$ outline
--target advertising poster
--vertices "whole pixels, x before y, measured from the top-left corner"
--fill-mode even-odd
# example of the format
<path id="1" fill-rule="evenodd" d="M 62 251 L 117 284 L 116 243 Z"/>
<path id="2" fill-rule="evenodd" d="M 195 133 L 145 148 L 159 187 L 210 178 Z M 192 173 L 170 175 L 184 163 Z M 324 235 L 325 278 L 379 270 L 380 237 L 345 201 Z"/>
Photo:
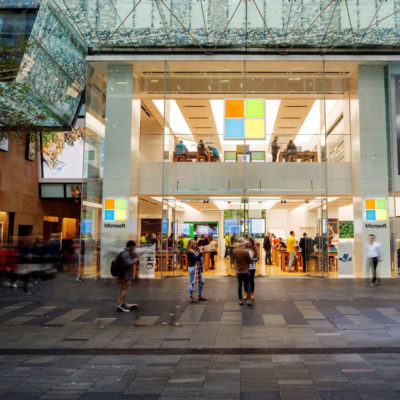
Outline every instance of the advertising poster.
<path id="1" fill-rule="evenodd" d="M 75 128 L 70 132 L 49 132 L 42 135 L 42 160 L 43 178 L 52 179 L 82 179 L 83 171 L 84 133 L 82 128 Z"/>
<path id="2" fill-rule="evenodd" d="M 136 254 L 140 254 L 139 275 L 140 278 L 155 278 L 155 244 L 150 246 L 143 246 L 136 250 Z"/>
<path id="3" fill-rule="evenodd" d="M 353 266 L 353 241 L 347 241 L 345 242 L 339 242 L 337 246 L 338 254 L 338 271 L 339 277 L 354 277 Z"/>

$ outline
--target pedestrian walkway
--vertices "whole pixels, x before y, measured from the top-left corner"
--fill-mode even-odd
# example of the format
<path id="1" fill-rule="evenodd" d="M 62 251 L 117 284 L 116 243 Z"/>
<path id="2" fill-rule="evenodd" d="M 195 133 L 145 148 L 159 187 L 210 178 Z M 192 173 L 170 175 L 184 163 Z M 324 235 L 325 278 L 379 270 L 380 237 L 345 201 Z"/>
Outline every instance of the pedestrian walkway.
<path id="1" fill-rule="evenodd" d="M 130 301 L 140 302 L 139 310 L 129 313 L 117 313 L 115 309 L 118 286 L 111 280 L 76 282 L 67 275 L 60 275 L 55 280 L 42 283 L 28 295 L 5 288 L 0 291 L 0 399 L 183 399 L 400 399 L 400 281 L 388 279 L 372 289 L 365 280 L 285 279 L 260 278 L 256 280 L 256 299 L 253 307 L 237 305 L 235 278 L 208 278 L 204 295 L 210 300 L 201 304 L 190 304 L 187 300 L 187 279 L 142 280 L 133 285 Z M 146 326 L 136 326 L 138 320 Z"/>

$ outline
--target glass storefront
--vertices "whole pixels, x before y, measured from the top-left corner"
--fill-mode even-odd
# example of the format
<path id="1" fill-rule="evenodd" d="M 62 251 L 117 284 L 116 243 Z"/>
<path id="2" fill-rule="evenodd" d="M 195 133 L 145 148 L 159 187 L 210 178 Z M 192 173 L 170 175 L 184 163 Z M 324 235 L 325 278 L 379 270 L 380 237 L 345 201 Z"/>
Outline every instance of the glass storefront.
<path id="1" fill-rule="evenodd" d="M 395 248 L 391 200 L 389 193 L 387 134 L 390 130 L 386 82 L 387 70 L 384 64 L 343 61 L 311 61 L 203 60 L 158 60 L 114 62 L 91 62 L 88 73 L 85 158 L 82 219 L 82 238 L 99 242 L 97 257 L 84 258 L 85 274 L 100 272 L 102 276 L 109 276 L 110 261 L 129 238 L 144 246 L 155 245 L 155 277 L 186 275 L 187 263 L 184 250 L 190 238 L 213 240 L 217 255 L 206 254 L 206 275 L 234 275 L 230 254 L 238 237 L 253 237 L 261 252 L 256 274 L 268 276 L 276 275 L 347 276 L 361 277 L 369 274 L 365 249 L 369 233 L 374 233 L 383 246 L 383 259 L 390 260 Z M 316 243 L 305 257 L 298 248 L 292 272 L 288 272 L 289 256 L 283 245 L 272 253 L 273 265 L 266 265 L 263 238 L 268 232 L 284 243 L 292 230 L 298 242 L 305 234 Z M 397 271 L 388 261 L 381 274 L 388 277 Z"/>

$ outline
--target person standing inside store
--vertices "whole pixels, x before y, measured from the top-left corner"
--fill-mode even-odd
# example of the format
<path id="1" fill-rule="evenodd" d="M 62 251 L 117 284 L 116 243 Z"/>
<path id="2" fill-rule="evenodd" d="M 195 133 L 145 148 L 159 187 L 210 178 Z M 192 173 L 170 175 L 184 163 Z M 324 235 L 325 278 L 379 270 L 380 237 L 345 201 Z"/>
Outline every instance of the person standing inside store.
<path id="1" fill-rule="evenodd" d="M 217 241 L 213 239 L 213 238 L 210 234 L 208 237 L 208 250 L 210 251 L 211 267 L 210 269 L 214 270 L 215 268 L 215 256 L 217 255 L 217 251 L 218 245 Z"/>
<path id="2" fill-rule="evenodd" d="M 245 300 L 247 301 L 247 305 L 252 306 L 252 300 L 248 298 L 249 286 L 249 277 L 250 279 L 249 271 L 250 265 L 252 261 L 249 250 L 245 248 L 246 242 L 244 238 L 239 238 L 237 242 L 236 247 L 233 252 L 233 256 L 235 264 L 236 271 L 238 284 L 238 291 L 239 305 L 243 305 Z M 244 287 L 244 295 L 243 297 L 242 287 Z"/>
<path id="3" fill-rule="evenodd" d="M 207 246 L 209 242 L 208 243 L 208 239 L 205 237 L 204 233 L 199 240 L 198 239 L 198 243 L 197 241 L 198 247 L 202 247 Z"/>
<path id="4" fill-rule="evenodd" d="M 203 254 L 197 245 L 196 241 L 194 239 L 190 239 L 186 251 L 188 259 L 189 284 L 188 288 L 189 296 L 189 302 L 194 303 L 206 300 L 202 295 L 204 283 L 204 278 L 202 273 L 203 263 Z M 198 285 L 198 289 L 197 296 L 198 294 L 197 301 L 194 296 L 194 288 L 197 281 Z"/>
<path id="5" fill-rule="evenodd" d="M 278 144 L 278 138 L 279 137 L 275 136 L 273 142 L 272 140 L 271 146 L 272 162 L 276 162 L 278 153 L 280 148 L 280 146 Z"/>
<path id="6" fill-rule="evenodd" d="M 289 156 L 292 155 L 296 155 L 297 153 L 297 148 L 293 141 L 294 140 L 289 140 L 289 142 L 287 146 L 287 157 Z M 287 158 L 287 162 L 289 159 Z"/>
<path id="7" fill-rule="evenodd" d="M 375 286 L 377 282 L 377 269 L 378 263 L 382 253 L 381 249 L 381 245 L 375 241 L 375 235 L 371 234 L 369 236 L 369 243 L 367 246 L 367 253 L 370 263 L 372 270 L 372 279 L 370 283 L 371 287 Z"/>
<path id="8" fill-rule="evenodd" d="M 198 155 L 207 155 L 207 153 L 205 145 L 202 139 L 201 139 L 198 144 L 197 147 Z"/>
<path id="9" fill-rule="evenodd" d="M 268 265 L 272 265 L 272 247 L 271 234 L 268 232 L 264 239 L 263 243 L 263 247 L 265 251 L 265 264 Z"/>
<path id="10" fill-rule="evenodd" d="M 175 150 L 175 154 L 178 155 L 184 155 L 186 156 L 187 151 L 188 151 L 186 146 L 183 142 L 183 140 L 179 140 L 179 141 L 176 145 Z"/>
<path id="11" fill-rule="evenodd" d="M 120 255 L 122 266 L 124 270 L 123 275 L 116 279 L 120 285 L 120 294 L 119 292 L 117 311 L 122 312 L 129 312 L 134 308 L 138 306 L 138 304 L 127 304 L 126 301 L 127 295 L 131 286 L 131 283 L 135 276 L 134 271 L 135 265 L 139 264 L 139 257 L 135 253 L 136 243 L 131 240 L 127 242 L 126 247 L 121 253 Z"/>
<path id="12" fill-rule="evenodd" d="M 294 231 L 290 231 L 290 235 L 286 240 L 286 247 L 289 254 L 289 264 L 288 269 L 291 273 L 292 270 L 292 267 L 294 263 L 295 259 L 295 249 L 296 241 Z"/>
<path id="13" fill-rule="evenodd" d="M 254 301 L 255 282 L 256 264 L 259 259 L 259 253 L 257 249 L 257 247 L 253 239 L 254 238 L 249 238 L 246 244 L 246 248 L 248 248 L 250 255 L 252 261 L 249 267 L 249 285 L 250 297 L 251 301 Z"/>
<path id="14" fill-rule="evenodd" d="M 304 232 L 302 237 L 299 242 L 299 248 L 300 246 L 302 252 L 303 266 L 303 272 L 307 272 L 307 262 L 309 261 L 310 257 L 310 256 L 313 251 L 314 242 L 312 238 L 308 237 L 306 232 Z"/>

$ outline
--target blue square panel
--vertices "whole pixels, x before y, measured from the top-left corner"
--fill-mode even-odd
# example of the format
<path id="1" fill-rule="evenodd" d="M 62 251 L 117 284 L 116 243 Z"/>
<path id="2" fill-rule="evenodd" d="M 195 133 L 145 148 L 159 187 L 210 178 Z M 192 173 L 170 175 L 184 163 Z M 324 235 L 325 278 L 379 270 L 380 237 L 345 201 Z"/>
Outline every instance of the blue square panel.
<path id="1" fill-rule="evenodd" d="M 105 215 L 104 220 L 109 221 L 113 221 L 115 218 L 114 213 L 116 212 L 113 210 L 105 210 Z"/>
<path id="2" fill-rule="evenodd" d="M 234 119 L 227 118 L 225 121 L 225 138 L 228 139 L 244 139 L 244 119 L 242 118 L 232 118 Z"/>
<path id="3" fill-rule="evenodd" d="M 375 221 L 376 219 L 376 211 L 374 210 L 366 210 L 366 220 L 369 221 Z"/>

